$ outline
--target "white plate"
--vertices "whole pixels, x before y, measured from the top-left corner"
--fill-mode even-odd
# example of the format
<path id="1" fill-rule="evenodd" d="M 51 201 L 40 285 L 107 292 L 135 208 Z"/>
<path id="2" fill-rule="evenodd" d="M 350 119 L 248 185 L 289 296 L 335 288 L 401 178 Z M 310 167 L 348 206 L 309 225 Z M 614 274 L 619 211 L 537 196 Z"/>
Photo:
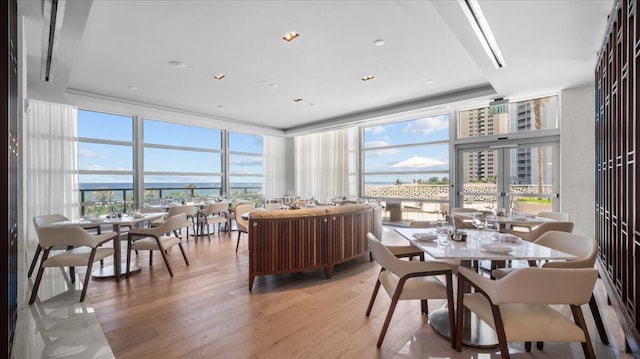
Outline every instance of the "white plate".
<path id="1" fill-rule="evenodd" d="M 514 250 L 512 246 L 510 245 L 501 243 L 497 243 L 493 242 L 495 243 L 486 243 L 482 244 L 482 249 L 489 252 L 498 253 L 509 253 L 513 251 Z"/>
<path id="2" fill-rule="evenodd" d="M 514 242 L 518 242 L 520 238 L 520 237 L 517 236 L 512 234 L 502 234 L 502 237 L 505 242 L 509 242 L 513 243 Z"/>
<path id="3" fill-rule="evenodd" d="M 434 234 L 428 233 L 414 233 L 413 236 L 417 241 L 425 242 L 429 242 L 437 240 L 438 236 Z"/>
<path id="4" fill-rule="evenodd" d="M 95 218 L 84 218 L 88 221 L 93 223 L 98 222 L 103 222 L 103 219 L 101 218 L 97 218 L 93 217 Z"/>
<path id="5" fill-rule="evenodd" d="M 523 221 L 527 219 L 528 218 L 524 215 L 513 215 L 509 218 L 512 220 L 517 220 L 515 221 L 521 220 Z"/>

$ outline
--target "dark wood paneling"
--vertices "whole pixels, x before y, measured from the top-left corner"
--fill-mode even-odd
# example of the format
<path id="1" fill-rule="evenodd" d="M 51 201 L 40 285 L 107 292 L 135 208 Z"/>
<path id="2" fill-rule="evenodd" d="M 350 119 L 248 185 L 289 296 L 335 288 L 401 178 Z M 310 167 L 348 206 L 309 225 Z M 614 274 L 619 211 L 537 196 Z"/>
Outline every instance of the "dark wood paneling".
<path id="1" fill-rule="evenodd" d="M 4 150 L 4 155 L 0 157 L 0 183 L 6 199 L 2 203 L 3 209 L 0 218 L 1 227 L 6 231 L 0 249 L 0 265 L 2 269 L 2 286 L 7 289 L 7 295 L 3 295 L 1 301 L 4 309 L 0 318 L 0 322 L 8 323 L 2 326 L 2 350 L 10 358 L 12 354 L 12 345 L 15 332 L 17 316 L 17 266 L 18 210 L 17 206 L 18 184 L 18 157 L 19 151 L 18 130 L 18 62 L 17 23 L 17 0 L 2 1 L 0 14 L 3 32 L 0 43 L 5 52 L 1 59 L 0 84 L 4 85 L 0 88 L 0 145 Z"/>
<path id="2" fill-rule="evenodd" d="M 596 173 L 595 234 L 600 246 L 599 259 L 603 276 L 621 319 L 627 339 L 632 349 L 638 350 L 640 319 L 638 296 L 640 285 L 637 275 L 639 267 L 640 243 L 640 212 L 635 208 L 640 202 L 637 177 L 638 170 L 635 158 L 639 150 L 638 99 L 640 92 L 640 82 L 635 78 L 640 62 L 640 37 L 636 0 L 624 0 L 619 2 L 610 15 L 607 33 L 595 69 L 596 82 L 595 106 Z"/>

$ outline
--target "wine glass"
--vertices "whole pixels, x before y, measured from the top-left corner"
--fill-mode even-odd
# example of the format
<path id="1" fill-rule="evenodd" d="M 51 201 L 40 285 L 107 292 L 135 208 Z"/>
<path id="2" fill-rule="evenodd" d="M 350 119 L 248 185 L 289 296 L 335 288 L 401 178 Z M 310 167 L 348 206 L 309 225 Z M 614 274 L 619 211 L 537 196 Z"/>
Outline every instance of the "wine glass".
<path id="1" fill-rule="evenodd" d="M 482 229 L 483 227 L 483 221 L 481 220 L 481 216 L 479 213 L 475 213 L 473 214 L 472 215 L 472 219 L 471 224 L 477 229 Z"/>
<path id="2" fill-rule="evenodd" d="M 489 215 L 485 217 L 485 222 L 484 226 L 485 230 L 496 233 L 499 232 L 499 224 L 495 215 Z"/>

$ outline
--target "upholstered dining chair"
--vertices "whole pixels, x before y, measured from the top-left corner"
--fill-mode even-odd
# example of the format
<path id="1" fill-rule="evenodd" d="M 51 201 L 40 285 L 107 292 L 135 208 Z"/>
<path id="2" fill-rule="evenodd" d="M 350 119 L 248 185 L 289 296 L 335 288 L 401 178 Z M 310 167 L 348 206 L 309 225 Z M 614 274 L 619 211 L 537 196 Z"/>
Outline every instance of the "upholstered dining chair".
<path id="1" fill-rule="evenodd" d="M 93 235 L 82 228 L 77 226 L 62 226 L 58 227 L 50 226 L 41 226 L 37 228 L 38 239 L 43 252 L 30 300 L 29 305 L 35 302 L 38 290 L 45 268 L 50 267 L 68 267 L 85 266 L 87 267 L 80 299 L 80 303 L 84 301 L 91 274 L 91 270 L 94 262 L 99 261 L 114 254 L 114 249 L 110 247 L 98 247 L 104 243 L 115 239 L 119 236 L 116 232 L 112 232 L 98 235 Z M 57 248 L 71 248 L 55 254 L 50 257 L 51 251 Z"/>
<path id="2" fill-rule="evenodd" d="M 226 224 L 228 230 L 228 220 L 227 215 L 229 207 L 229 202 L 219 202 L 210 204 L 204 209 L 197 211 L 197 221 L 199 226 L 205 225 L 204 226 L 206 229 L 208 238 L 211 240 L 209 228 L 210 223 L 214 225 L 214 234 L 215 232 L 215 226 L 217 223 L 218 231 L 218 235 L 220 235 L 221 229 L 221 224 Z M 230 236 L 230 231 L 227 230 L 228 235 Z"/>
<path id="3" fill-rule="evenodd" d="M 553 231 L 572 232 L 574 226 L 574 222 L 545 222 L 533 227 L 529 231 L 525 231 L 513 229 L 503 229 L 502 232 L 512 234 L 522 238 L 523 239 L 530 242 L 534 242 L 536 240 L 545 233 L 549 231 Z"/>
<path id="4" fill-rule="evenodd" d="M 142 208 L 140 209 L 140 213 L 165 213 L 164 209 L 161 207 L 149 207 L 147 208 Z M 164 218 L 163 217 L 152 220 L 150 220 L 148 224 L 148 227 L 158 226 L 162 224 L 164 222 Z"/>
<path id="5" fill-rule="evenodd" d="M 198 240 L 197 239 L 196 234 L 194 216 L 195 218 L 195 207 L 192 205 L 178 205 L 176 206 L 171 206 L 168 211 L 166 218 L 174 217 L 179 214 L 185 214 L 185 221 L 181 224 L 183 225 L 179 228 L 180 232 L 182 228 L 186 228 L 186 239 L 188 242 L 189 234 L 189 227 L 193 228 L 194 239 Z M 164 222 L 164 218 L 151 223 L 152 227 L 160 226 Z"/>
<path id="6" fill-rule="evenodd" d="M 180 213 L 166 219 L 160 226 L 149 228 L 135 228 L 130 230 L 127 235 L 128 245 L 127 253 L 126 276 L 128 279 L 130 272 L 131 250 L 149 250 L 149 261 L 150 267 L 153 263 L 153 251 L 157 250 L 161 253 L 162 257 L 171 277 L 173 277 L 173 271 L 168 261 L 166 252 L 169 248 L 178 245 L 187 266 L 190 265 L 181 242 L 178 232 L 184 225 L 186 220 L 186 214 Z"/>
<path id="7" fill-rule="evenodd" d="M 590 359 L 595 359 L 595 355 L 580 305 L 587 303 L 594 288 L 598 273 L 594 268 L 572 269 L 544 268 L 519 268 L 498 281 L 481 276 L 467 267 L 460 267 L 458 273 L 457 322 L 463 323 L 463 307 L 468 308 L 496 331 L 502 358 L 510 359 L 508 342 L 525 342 L 525 350 L 530 351 L 532 341 L 581 342 L 585 356 Z M 573 322 L 551 305 L 569 305 L 573 316 Z M 458 325 L 456 337 L 456 350 L 461 352 L 462 340 L 462 327 Z M 476 289 L 473 293 L 464 293 L 466 284 Z"/>
<path id="8" fill-rule="evenodd" d="M 541 268 L 593 268 L 595 264 L 598 248 L 597 242 L 592 238 L 575 234 L 558 231 L 550 231 L 545 233 L 539 238 L 534 243 L 576 256 L 576 259 L 569 261 L 550 261 L 542 264 Z M 589 304 L 600 338 L 604 345 L 608 345 L 609 341 L 599 309 L 595 297 L 592 292 Z M 502 278 L 512 272 L 515 268 L 503 268 L 492 271 L 493 276 L 498 279 Z M 542 343 L 538 342 L 538 348 L 542 349 Z"/>
<path id="9" fill-rule="evenodd" d="M 399 259 L 371 233 L 368 233 L 368 242 L 374 259 L 381 267 L 366 313 L 367 318 L 370 314 L 381 285 L 391 298 L 391 302 L 377 342 L 377 347 L 380 349 L 398 301 L 403 300 L 421 300 L 421 313 L 428 315 L 427 299 L 446 299 L 448 304 L 449 320 L 451 331 L 451 347 L 454 348 L 455 340 L 455 322 L 452 277 L 451 267 L 447 264 L 433 261 L 415 262 L 404 261 Z M 435 277 L 440 275 L 445 276 L 445 284 Z"/>
<path id="10" fill-rule="evenodd" d="M 64 221 L 69 220 L 66 216 L 59 214 L 51 214 L 45 215 L 35 216 L 33 219 L 34 227 L 37 231 L 38 228 L 52 223 Z M 30 265 L 28 272 L 28 277 L 32 277 L 31 276 L 37 264 L 39 257 L 42 252 L 42 247 L 38 244 Z M 95 229 L 97 234 L 101 234 L 101 228 L 99 224 L 94 227 L 89 227 L 84 229 L 90 230 Z M 73 267 L 70 267 L 70 273 L 72 282 L 75 282 L 75 277 Z M 64 248 L 56 248 L 59 249 L 72 249 L 66 247 Z"/>
<path id="11" fill-rule="evenodd" d="M 244 233 L 249 234 L 249 220 L 244 218 L 243 219 L 243 215 L 253 211 L 255 209 L 253 204 L 241 204 L 236 206 L 235 211 L 235 217 L 238 231 L 238 235 L 236 249 L 236 254 L 238 250 L 241 234 Z"/>

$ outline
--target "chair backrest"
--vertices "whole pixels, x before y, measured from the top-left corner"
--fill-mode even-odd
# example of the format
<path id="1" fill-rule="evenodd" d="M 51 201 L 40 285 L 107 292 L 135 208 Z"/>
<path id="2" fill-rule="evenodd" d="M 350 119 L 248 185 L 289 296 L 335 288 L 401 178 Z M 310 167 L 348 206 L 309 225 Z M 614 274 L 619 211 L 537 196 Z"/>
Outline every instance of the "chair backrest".
<path id="1" fill-rule="evenodd" d="M 408 224 L 409 228 L 433 228 L 437 227 L 437 222 L 433 221 L 412 221 Z"/>
<path id="2" fill-rule="evenodd" d="M 559 231 L 568 233 L 572 232 L 574 226 L 573 222 L 546 222 L 540 224 L 533 228 L 532 228 L 530 232 L 511 232 L 516 234 L 525 240 L 532 242 L 536 240 L 545 233 L 551 231 Z"/>
<path id="3" fill-rule="evenodd" d="M 242 218 L 242 215 L 251 212 L 255 209 L 253 204 L 241 204 L 236 206 L 235 211 L 235 215 L 236 223 L 239 225 L 243 226 L 243 229 L 246 230 L 248 229 L 248 219 L 246 219 Z"/>
<path id="4" fill-rule="evenodd" d="M 568 213 L 560 212 L 552 212 L 544 211 L 538 213 L 537 216 L 540 217 L 554 219 L 559 221 L 570 222 L 571 220 L 570 216 Z"/>
<path id="5" fill-rule="evenodd" d="M 558 231 L 549 231 L 540 236 L 534 243 L 574 255 L 578 258 L 571 261 L 554 261 L 544 263 L 542 267 L 547 268 L 592 268 L 595 264 L 598 247 L 597 243 L 594 239 L 576 234 L 569 233 Z"/>
<path id="6" fill-rule="evenodd" d="M 68 220 L 68 218 L 63 215 L 59 214 L 48 214 L 50 215 L 45 215 L 35 216 L 33 219 L 34 226 L 37 230 L 38 228 L 52 223 L 64 221 Z"/>
<path id="7" fill-rule="evenodd" d="M 188 216 L 196 214 L 195 213 L 195 207 L 192 205 L 177 205 L 179 206 L 174 206 L 170 207 L 168 213 L 168 217 L 172 217 L 178 214 L 183 213 Z"/>
<path id="8" fill-rule="evenodd" d="M 229 207 L 229 203 L 225 202 L 219 202 L 217 203 L 213 203 L 208 205 L 202 212 L 204 214 L 208 216 L 208 215 L 221 213 L 225 213 L 227 212 Z"/>
<path id="9" fill-rule="evenodd" d="M 374 260 L 382 267 L 390 271 L 394 274 L 398 272 L 398 263 L 400 260 L 376 237 L 372 233 L 368 233 L 367 237 L 369 245 L 370 250 Z"/>
<path id="10" fill-rule="evenodd" d="M 179 213 L 174 215 L 167 218 L 160 226 L 156 227 L 157 231 L 158 232 L 163 234 L 178 230 L 183 227 L 186 220 L 186 213 Z"/>
<path id="11" fill-rule="evenodd" d="M 488 292 L 494 304 L 511 303 L 565 304 L 572 304 L 581 305 L 588 302 L 592 294 L 597 278 L 597 271 L 593 268 L 566 269 L 552 268 L 537 268 L 533 267 L 516 269 L 508 275 L 495 282 L 494 290 Z"/>
<path id="12" fill-rule="evenodd" d="M 41 226 L 37 228 L 38 239 L 41 247 L 46 248 L 65 246 L 72 246 L 76 247 L 85 246 L 91 246 L 94 244 L 92 240 L 93 236 L 81 227 L 77 226 Z"/>

